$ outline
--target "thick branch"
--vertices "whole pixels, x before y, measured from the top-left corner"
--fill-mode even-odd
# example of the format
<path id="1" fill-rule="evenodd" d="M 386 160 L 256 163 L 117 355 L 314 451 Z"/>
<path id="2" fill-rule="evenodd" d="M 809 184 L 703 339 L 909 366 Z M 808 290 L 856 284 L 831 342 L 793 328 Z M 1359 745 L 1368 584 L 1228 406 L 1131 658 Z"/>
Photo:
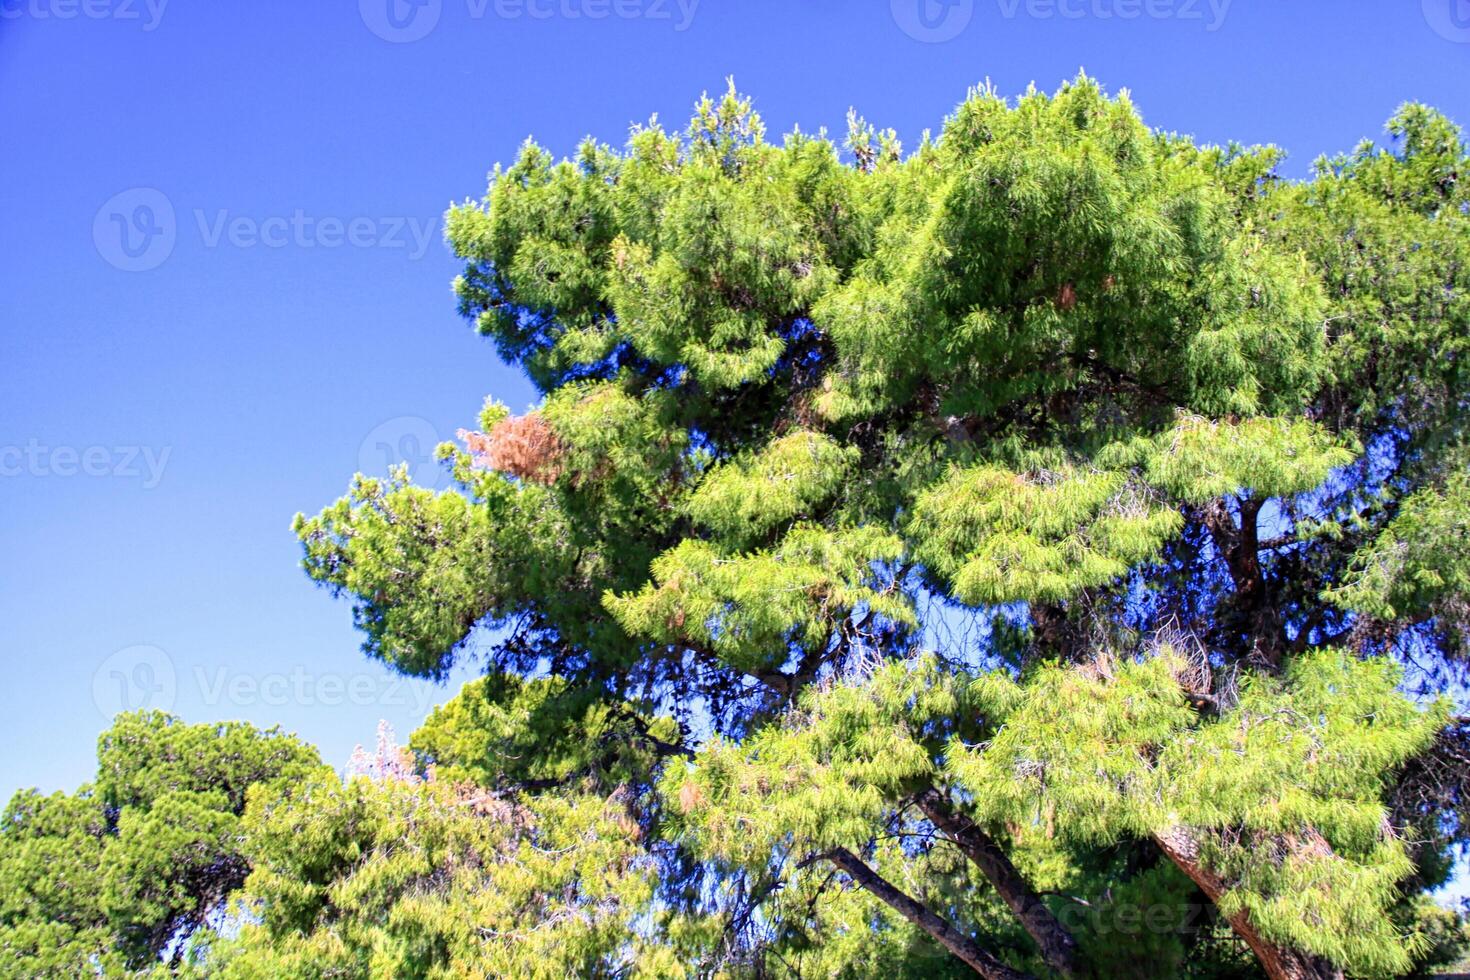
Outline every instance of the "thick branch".
<path id="1" fill-rule="evenodd" d="M 1077 971 L 1077 953 L 1075 940 L 1056 918 L 994 840 L 964 814 L 954 809 L 949 799 L 935 787 L 929 786 L 916 795 L 916 803 L 929 820 L 977 866 L 1020 921 L 1037 946 L 1046 965 L 1063 976 L 1074 976 Z"/>
<path id="2" fill-rule="evenodd" d="M 823 855 L 858 884 L 924 931 L 987 980 L 1030 980 L 1029 976 L 1011 968 L 981 947 L 970 937 L 914 899 L 896 888 L 848 849 L 838 848 Z"/>
<path id="3" fill-rule="evenodd" d="M 1254 952 L 1271 980 L 1342 980 L 1343 972 L 1326 960 L 1275 943 L 1260 934 L 1246 910 L 1226 918 L 1235 932 Z M 1195 882 L 1211 901 L 1217 905 L 1220 898 L 1229 888 L 1229 883 L 1205 866 L 1200 857 L 1200 843 L 1196 835 L 1187 828 L 1175 828 L 1154 835 L 1154 839 L 1164 854 Z"/>
<path id="4" fill-rule="evenodd" d="M 619 715 L 630 722 L 638 730 L 638 736 L 648 744 L 657 756 L 664 757 L 678 757 L 693 762 L 697 757 L 695 751 L 687 745 L 666 742 L 653 735 L 646 720 L 635 712 L 623 708 Z"/>
<path id="5" fill-rule="evenodd" d="M 1265 499 L 1247 497 L 1239 500 L 1240 525 L 1235 524 L 1224 499 L 1216 499 L 1203 508 L 1201 517 L 1229 571 L 1234 588 L 1233 610 L 1239 618 L 1239 626 L 1251 636 L 1251 658 L 1272 671 L 1280 668 L 1286 640 L 1281 619 L 1273 605 L 1260 559 L 1259 518 Z"/>

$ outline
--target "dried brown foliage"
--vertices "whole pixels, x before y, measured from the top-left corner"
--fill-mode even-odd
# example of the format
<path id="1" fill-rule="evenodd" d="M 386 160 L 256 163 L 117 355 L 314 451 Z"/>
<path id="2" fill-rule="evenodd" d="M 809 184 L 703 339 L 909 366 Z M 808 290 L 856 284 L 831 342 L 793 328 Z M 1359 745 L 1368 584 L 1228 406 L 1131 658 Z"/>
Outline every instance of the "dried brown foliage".
<path id="1" fill-rule="evenodd" d="M 1056 298 L 1056 306 L 1064 312 L 1070 311 L 1076 307 L 1078 299 L 1075 285 L 1068 281 L 1059 288 Z"/>
<path id="2" fill-rule="evenodd" d="M 500 421 L 487 433 L 460 431 L 459 436 L 465 443 L 479 465 L 530 482 L 547 485 L 555 482 L 562 472 L 566 448 L 554 430 L 537 411 L 521 416 L 513 416 Z"/>

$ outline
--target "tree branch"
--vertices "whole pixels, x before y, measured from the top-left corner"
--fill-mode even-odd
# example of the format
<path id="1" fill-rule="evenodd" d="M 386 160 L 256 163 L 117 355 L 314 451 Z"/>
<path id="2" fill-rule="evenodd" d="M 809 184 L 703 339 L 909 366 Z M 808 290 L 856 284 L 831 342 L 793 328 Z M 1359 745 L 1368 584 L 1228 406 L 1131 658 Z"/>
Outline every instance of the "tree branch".
<path id="1" fill-rule="evenodd" d="M 1233 930 L 1254 952 L 1271 980 L 1343 980 L 1343 971 L 1324 959 L 1275 943 L 1258 932 L 1247 911 L 1226 918 Z M 1152 835 L 1163 853 L 1191 878 L 1217 907 L 1220 897 L 1230 888 L 1230 884 L 1204 865 L 1200 855 L 1201 845 L 1197 835 L 1188 828 L 1178 827 Z"/>
<path id="2" fill-rule="evenodd" d="M 1036 944 L 1045 963 L 1065 978 L 1077 974 L 1077 953 L 1075 940 L 1046 905 L 996 842 L 968 817 L 955 809 L 946 795 L 931 784 L 916 794 L 915 801 L 925 816 L 977 866 L 1016 916 Z"/>
<path id="3" fill-rule="evenodd" d="M 846 848 L 837 848 L 822 855 L 843 871 L 858 884 L 924 931 L 987 980 L 1032 980 L 1028 975 L 1013 969 L 981 947 L 969 936 L 916 900 L 896 888 Z"/>

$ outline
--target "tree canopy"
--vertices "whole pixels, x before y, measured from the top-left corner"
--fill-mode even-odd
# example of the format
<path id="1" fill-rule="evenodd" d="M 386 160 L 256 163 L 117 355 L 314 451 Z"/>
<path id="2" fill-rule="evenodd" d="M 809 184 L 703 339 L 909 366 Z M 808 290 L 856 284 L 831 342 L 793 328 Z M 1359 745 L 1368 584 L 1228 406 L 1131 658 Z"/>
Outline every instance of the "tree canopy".
<path id="1" fill-rule="evenodd" d="M 701 99 L 686 130 L 637 126 L 621 150 L 589 139 L 567 160 L 533 143 L 446 219 L 460 310 L 542 393 L 521 415 L 494 399 L 440 456 L 456 480 L 447 492 L 359 474 L 343 499 L 295 523 L 309 577 L 351 601 L 367 654 L 402 674 L 437 679 L 484 650 L 480 677 L 425 721 L 401 763 L 359 779 L 319 769 L 284 783 L 255 766 L 247 802 L 231 770 L 173 805 L 166 765 L 140 753 L 139 774 L 72 797 L 18 797 L 0 837 L 5 950 L 81 949 L 98 968 L 141 968 L 190 935 L 226 892 L 183 885 L 166 895 L 62 894 L 46 883 L 98 866 L 134 887 L 180 838 L 231 843 L 233 923 L 176 966 L 233 976 L 650 976 L 1323 977 L 1413 975 L 1457 955 L 1464 923 L 1428 899 L 1466 847 L 1470 727 L 1458 713 L 1467 662 L 1470 385 L 1459 369 L 1470 329 L 1470 152 L 1456 126 L 1427 107 L 1406 104 L 1389 123 L 1390 142 L 1319 160 L 1310 180 L 1284 180 L 1274 147 L 1212 147 L 1147 127 L 1132 102 L 1082 75 L 1053 94 L 976 89 L 914 150 L 853 114 L 845 142 L 795 131 L 776 143 L 740 93 Z M 145 832 L 161 843 L 123 861 L 94 853 Z"/>
<path id="2" fill-rule="evenodd" d="M 0 818 L 0 973 L 8 977 L 77 977 L 95 973 L 111 976 L 184 963 L 192 940 L 209 933 L 210 919 L 244 883 L 251 866 L 241 844 L 241 820 L 250 788 L 282 785 L 321 765 L 315 750 L 278 730 L 261 731 L 241 723 L 186 725 L 174 717 L 157 712 L 122 715 L 99 739 L 97 780 L 72 794 L 17 793 Z"/>

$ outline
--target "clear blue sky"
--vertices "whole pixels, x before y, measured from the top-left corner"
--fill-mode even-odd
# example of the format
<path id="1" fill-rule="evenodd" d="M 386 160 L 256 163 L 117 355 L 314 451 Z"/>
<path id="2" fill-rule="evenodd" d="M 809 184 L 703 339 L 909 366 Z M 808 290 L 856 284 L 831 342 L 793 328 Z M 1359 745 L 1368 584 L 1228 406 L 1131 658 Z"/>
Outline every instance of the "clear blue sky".
<path id="1" fill-rule="evenodd" d="M 455 314 L 449 284 L 456 268 L 437 227 L 448 201 L 483 193 L 486 172 L 530 134 L 560 153 L 588 133 L 615 143 L 650 113 L 681 126 L 695 97 L 733 75 L 776 131 L 843 127 L 849 105 L 913 143 L 925 127 L 936 127 L 971 84 L 989 77 L 1006 93 L 1055 85 L 1083 68 L 1112 88 L 1130 87 L 1150 123 L 1216 141 L 1274 142 L 1290 151 L 1289 172 L 1302 176 L 1313 157 L 1376 135 L 1399 102 L 1419 98 L 1470 124 L 1470 1 L 1218 0 L 810 0 L 254 0 L 0 0 L 0 518 L 1 796 L 19 787 L 69 788 L 88 777 L 104 712 L 148 696 L 193 720 L 239 717 L 298 730 L 337 764 L 386 717 L 404 734 L 449 690 L 396 684 L 360 654 L 347 605 L 312 587 L 298 569 L 290 516 L 335 500 L 359 466 L 382 470 L 385 444 L 411 453 L 471 422 L 487 393 L 521 408 L 532 393 Z"/>

